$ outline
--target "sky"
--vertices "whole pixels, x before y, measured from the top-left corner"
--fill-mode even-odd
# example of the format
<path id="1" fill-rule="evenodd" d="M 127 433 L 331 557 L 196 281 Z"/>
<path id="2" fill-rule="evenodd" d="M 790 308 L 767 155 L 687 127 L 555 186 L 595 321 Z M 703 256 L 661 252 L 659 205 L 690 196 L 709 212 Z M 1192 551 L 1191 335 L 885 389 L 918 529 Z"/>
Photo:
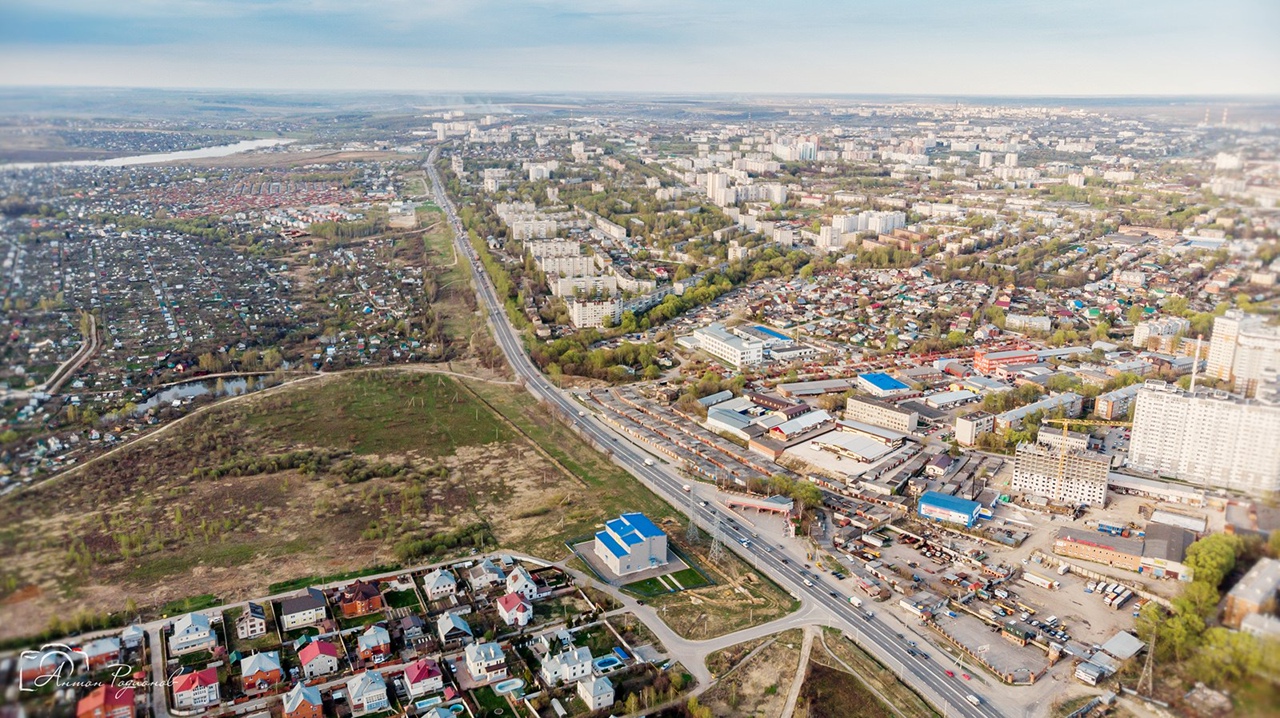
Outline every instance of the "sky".
<path id="1" fill-rule="evenodd" d="M 1175 95 L 1280 95 L 1280 1 L 1261 0 L 693 0 L 0 0 L 0 85 L 201 88 L 219 89 L 498 92 L 556 92 L 761 93 L 1106 96 Z"/>

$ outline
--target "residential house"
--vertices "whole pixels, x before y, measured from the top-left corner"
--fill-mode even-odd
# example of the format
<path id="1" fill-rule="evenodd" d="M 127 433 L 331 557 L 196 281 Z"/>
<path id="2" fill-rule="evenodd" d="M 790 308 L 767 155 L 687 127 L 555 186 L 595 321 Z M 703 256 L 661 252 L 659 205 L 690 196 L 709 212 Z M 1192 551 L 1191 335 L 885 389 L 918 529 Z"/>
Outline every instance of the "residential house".
<path id="1" fill-rule="evenodd" d="M 265 611 L 262 605 L 250 601 L 246 606 L 244 612 L 239 615 L 235 622 L 237 639 L 249 640 L 264 636 L 267 632 L 267 623 Z"/>
<path id="2" fill-rule="evenodd" d="M 282 681 L 282 672 L 278 650 L 253 654 L 240 659 L 241 684 L 242 690 L 247 693 L 263 691 Z"/>
<path id="3" fill-rule="evenodd" d="M 168 639 L 169 652 L 174 655 L 180 655 L 202 650 L 211 650 L 217 646 L 217 637 L 210 625 L 208 617 L 199 613 L 190 613 L 180 618 L 174 623 L 172 635 Z"/>
<path id="4" fill-rule="evenodd" d="M 135 718 L 136 713 L 135 702 L 135 691 L 131 688 L 120 688 L 113 685 L 100 685 L 83 698 L 78 701 L 76 709 L 76 718 Z"/>
<path id="5" fill-rule="evenodd" d="M 354 676 L 346 682 L 348 700 L 354 717 L 389 709 L 390 705 L 386 684 L 382 674 L 372 671 L 365 671 Z"/>
<path id="6" fill-rule="evenodd" d="M 443 644 L 447 645 L 453 643 L 466 643 L 471 641 L 474 637 L 468 622 L 455 613 L 447 613 L 440 616 L 437 620 L 437 631 Z"/>
<path id="7" fill-rule="evenodd" d="M 389 632 L 383 627 L 379 625 L 372 625 L 359 638 L 357 642 L 357 652 L 360 658 L 366 660 L 372 660 L 379 663 L 386 659 L 391 653 L 391 642 Z"/>
<path id="8" fill-rule="evenodd" d="M 473 591 L 480 591 L 505 580 L 505 576 L 501 569 L 489 558 L 485 558 L 466 572 L 466 578 Z"/>
<path id="9" fill-rule="evenodd" d="M 592 656 L 589 648 L 583 647 L 577 647 L 563 652 L 544 661 L 539 674 L 550 688 L 562 682 L 576 681 L 590 675 L 592 670 Z"/>
<path id="10" fill-rule="evenodd" d="M 484 643 L 474 643 L 467 646 L 465 650 L 466 665 L 471 676 L 477 684 L 482 684 L 497 680 L 505 679 L 507 675 L 505 656 L 500 646 L 496 643 L 488 642 Z"/>
<path id="11" fill-rule="evenodd" d="M 397 624 L 400 630 L 402 636 L 406 642 L 411 642 L 425 638 L 426 625 L 422 618 L 416 615 L 409 615 L 400 619 Z"/>
<path id="12" fill-rule="evenodd" d="M 527 625 L 533 617 L 533 606 L 525 597 L 518 593 L 508 593 L 498 599 L 497 604 L 499 614 L 508 626 L 517 626 L 522 627 Z"/>
<path id="13" fill-rule="evenodd" d="M 578 694 L 591 712 L 605 709 L 613 705 L 615 697 L 614 687 L 608 678 L 600 676 L 583 679 L 577 683 Z"/>
<path id="14" fill-rule="evenodd" d="M 323 592 L 315 588 L 308 588 L 304 593 L 284 600 L 280 605 L 280 617 L 283 630 L 288 631 L 316 624 L 324 620 L 326 615 L 326 601 Z"/>
<path id="15" fill-rule="evenodd" d="M 181 709 L 199 709 L 218 704 L 220 700 L 220 694 L 217 669 L 212 666 L 199 671 L 180 675 L 175 677 L 172 684 L 174 699 L 174 707 Z"/>
<path id="16" fill-rule="evenodd" d="M 560 629 L 552 633 L 544 633 L 537 636 L 534 640 L 534 645 L 546 654 L 558 648 L 568 648 L 572 646 L 574 642 L 572 633 L 564 629 Z"/>
<path id="17" fill-rule="evenodd" d="M 529 572 L 521 566 L 516 566 L 508 575 L 506 581 L 506 588 L 509 593 L 517 593 L 532 601 L 543 595 Z"/>
<path id="18" fill-rule="evenodd" d="M 117 637 L 106 637 L 90 641 L 79 649 L 84 654 L 88 670 L 93 671 L 114 663 L 118 662 L 121 656 L 121 640 Z"/>
<path id="19" fill-rule="evenodd" d="M 349 618 L 366 615 L 384 609 L 383 597 L 375 584 L 361 580 L 359 580 L 343 588 L 336 601 L 343 616 Z"/>
<path id="20" fill-rule="evenodd" d="M 404 673 L 404 681 L 411 697 L 416 698 L 443 690 L 443 674 L 437 662 L 428 658 L 422 658 L 408 665 Z"/>
<path id="21" fill-rule="evenodd" d="M 323 718 L 323 700 L 319 689 L 313 686 L 309 686 L 304 683 L 298 683 L 283 697 L 283 718 Z"/>
<path id="22" fill-rule="evenodd" d="M 124 649 L 134 649 L 142 646 L 145 635 L 144 628 L 135 624 L 129 626 L 122 632 L 120 637 Z"/>
<path id="23" fill-rule="evenodd" d="M 25 686 L 32 686 L 33 682 L 42 676 L 57 674 L 69 677 L 76 669 L 75 663 L 77 657 L 62 650 L 51 649 L 38 652 L 34 651 L 24 651 L 19 654 L 18 667 L 20 682 Z"/>
<path id="24" fill-rule="evenodd" d="M 337 647 L 331 643 L 321 640 L 313 640 L 297 652 L 304 677 L 308 679 L 331 674 L 338 671 L 339 663 Z"/>
<path id="25" fill-rule="evenodd" d="M 424 576 L 423 583 L 428 600 L 433 601 L 456 594 L 457 590 L 457 580 L 451 572 L 441 569 L 437 569 Z"/>

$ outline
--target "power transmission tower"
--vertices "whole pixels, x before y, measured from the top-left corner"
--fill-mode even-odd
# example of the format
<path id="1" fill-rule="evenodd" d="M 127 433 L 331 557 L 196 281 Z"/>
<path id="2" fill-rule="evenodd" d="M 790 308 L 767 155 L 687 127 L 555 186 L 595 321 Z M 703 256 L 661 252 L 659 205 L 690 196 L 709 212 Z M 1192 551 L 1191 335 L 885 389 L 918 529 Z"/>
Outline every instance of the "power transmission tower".
<path id="1" fill-rule="evenodd" d="M 1154 660 L 1157 636 L 1155 631 L 1152 631 L 1151 642 L 1148 648 L 1148 652 L 1142 673 L 1137 684 L 1137 692 L 1141 695 L 1149 696 L 1153 694 L 1153 676 Z"/>
<path id="2" fill-rule="evenodd" d="M 725 550 L 722 543 L 722 533 L 721 522 L 718 513 L 716 519 L 713 531 L 712 544 L 709 553 L 709 558 L 711 562 L 718 564 L 722 563 L 725 557 Z"/>

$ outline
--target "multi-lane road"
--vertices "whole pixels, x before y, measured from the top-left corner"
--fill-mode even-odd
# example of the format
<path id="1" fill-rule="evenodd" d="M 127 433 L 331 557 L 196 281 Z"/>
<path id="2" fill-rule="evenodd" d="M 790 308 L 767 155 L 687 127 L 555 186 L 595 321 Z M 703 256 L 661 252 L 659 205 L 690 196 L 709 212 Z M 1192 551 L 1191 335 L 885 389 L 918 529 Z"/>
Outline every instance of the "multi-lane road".
<path id="1" fill-rule="evenodd" d="M 855 637 L 863 649 L 875 656 L 945 714 L 977 718 L 1003 715 L 977 692 L 975 684 L 944 675 L 941 655 L 927 660 L 910 654 L 902 629 L 886 624 L 881 617 L 869 619 L 814 573 L 805 570 L 710 503 L 691 503 L 683 489 L 687 481 L 615 432 L 582 405 L 547 381 L 525 352 L 520 337 L 507 318 L 505 310 L 467 238 L 467 234 L 435 168 L 438 148 L 434 149 L 425 167 L 437 202 L 453 227 L 458 255 L 465 258 L 495 338 L 523 385 L 534 397 L 554 408 L 575 425 L 577 431 L 598 447 L 610 452 L 614 460 L 670 504 L 687 512 L 704 527 L 714 525 L 718 518 L 727 533 L 725 544 L 802 600 L 822 607 L 829 614 L 832 625 Z M 981 705 L 971 705 L 967 695 L 980 698 Z"/>

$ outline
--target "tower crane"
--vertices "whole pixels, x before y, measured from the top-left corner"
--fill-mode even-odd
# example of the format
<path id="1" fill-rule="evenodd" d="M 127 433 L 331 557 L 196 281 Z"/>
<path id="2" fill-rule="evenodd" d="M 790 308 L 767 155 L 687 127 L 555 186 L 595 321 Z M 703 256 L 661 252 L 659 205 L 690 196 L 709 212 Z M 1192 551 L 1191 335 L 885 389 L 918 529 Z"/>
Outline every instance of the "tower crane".
<path id="1" fill-rule="evenodd" d="M 1042 423 L 1062 425 L 1062 441 L 1059 447 L 1059 468 L 1057 480 L 1056 495 L 1059 497 L 1063 496 L 1066 476 L 1067 446 L 1067 440 L 1071 426 L 1096 426 L 1119 427 L 1131 427 L 1133 422 L 1123 422 L 1096 420 L 1060 418 L 1047 418 L 1042 420 Z"/>

